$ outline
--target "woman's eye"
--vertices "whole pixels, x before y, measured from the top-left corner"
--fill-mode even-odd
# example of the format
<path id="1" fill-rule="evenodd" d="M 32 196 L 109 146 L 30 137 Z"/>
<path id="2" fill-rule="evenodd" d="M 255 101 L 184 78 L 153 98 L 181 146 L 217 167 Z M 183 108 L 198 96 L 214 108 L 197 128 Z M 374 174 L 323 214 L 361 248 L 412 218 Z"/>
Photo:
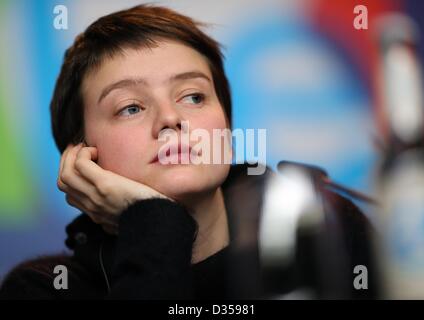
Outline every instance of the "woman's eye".
<path id="1" fill-rule="evenodd" d="M 203 102 L 205 98 L 203 94 L 199 94 L 198 93 L 194 94 L 191 94 L 184 97 L 181 101 L 185 103 L 195 104 L 195 105 L 199 104 Z"/>
<path id="2" fill-rule="evenodd" d="M 119 115 L 124 116 L 130 116 L 139 112 L 142 110 L 141 107 L 135 104 L 131 104 L 123 109 L 119 112 Z"/>

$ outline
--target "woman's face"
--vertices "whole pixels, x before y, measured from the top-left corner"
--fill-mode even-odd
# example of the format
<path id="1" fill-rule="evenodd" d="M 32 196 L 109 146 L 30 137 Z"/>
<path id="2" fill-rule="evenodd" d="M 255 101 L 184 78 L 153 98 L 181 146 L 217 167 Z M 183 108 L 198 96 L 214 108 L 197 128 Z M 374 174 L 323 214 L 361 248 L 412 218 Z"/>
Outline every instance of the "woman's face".
<path id="1" fill-rule="evenodd" d="M 88 74 L 83 81 L 82 90 L 84 102 L 85 138 L 88 145 L 98 147 L 98 164 L 103 168 L 147 185 L 168 196 L 177 200 L 191 199 L 194 194 L 212 191 L 221 185 L 227 176 L 230 164 L 163 164 L 159 161 L 154 161 L 160 149 L 167 142 L 160 138 L 167 129 L 172 129 L 181 137 L 181 121 L 187 121 L 189 125 L 189 133 L 200 128 L 209 133 L 212 148 L 213 129 L 226 129 L 227 125 L 225 114 L 215 92 L 211 73 L 205 58 L 192 48 L 172 41 L 162 41 L 155 48 L 135 50 L 131 49 L 125 50 L 123 55 L 119 54 L 103 62 L 100 68 Z M 192 148 L 198 141 L 190 141 L 189 143 Z"/>

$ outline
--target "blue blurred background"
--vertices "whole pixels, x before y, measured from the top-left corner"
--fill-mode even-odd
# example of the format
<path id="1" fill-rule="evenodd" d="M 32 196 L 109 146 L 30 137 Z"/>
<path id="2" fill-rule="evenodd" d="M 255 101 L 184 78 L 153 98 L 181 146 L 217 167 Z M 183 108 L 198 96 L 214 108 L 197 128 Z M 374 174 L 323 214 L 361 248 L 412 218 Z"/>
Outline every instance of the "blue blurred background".
<path id="1" fill-rule="evenodd" d="M 225 46 L 226 69 L 232 88 L 234 104 L 233 128 L 267 128 L 267 164 L 274 168 L 278 161 L 283 159 L 312 163 L 324 167 L 337 182 L 373 194 L 372 177 L 378 156 L 371 139 L 378 134 L 378 98 L 375 89 L 376 68 L 378 59 L 372 37 L 372 19 L 385 12 L 394 11 L 408 12 L 418 23 L 423 31 L 424 10 L 423 1 L 365 0 L 361 1 L 309 0 L 243 0 L 209 1 L 184 0 L 156 2 L 213 25 L 206 31 Z M 138 4 L 141 1 L 62 1 L 0 0 L 0 155 L 0 280 L 15 265 L 23 260 L 41 255 L 65 251 L 65 226 L 79 213 L 65 203 L 64 195 L 56 189 L 56 182 L 60 157 L 51 135 L 49 105 L 55 81 L 59 71 L 65 49 L 71 45 L 75 36 L 102 15 Z M 356 30 L 353 26 L 353 9 L 356 4 L 367 5 L 370 24 L 369 30 Z M 56 30 L 53 25 L 55 5 L 65 5 L 68 11 L 68 30 Z"/>

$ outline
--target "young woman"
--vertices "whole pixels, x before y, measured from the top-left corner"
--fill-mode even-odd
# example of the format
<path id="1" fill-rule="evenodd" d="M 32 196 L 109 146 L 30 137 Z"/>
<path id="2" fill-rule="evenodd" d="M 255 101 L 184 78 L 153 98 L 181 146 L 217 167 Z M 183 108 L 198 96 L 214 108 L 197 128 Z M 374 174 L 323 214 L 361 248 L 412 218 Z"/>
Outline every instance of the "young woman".
<path id="1" fill-rule="evenodd" d="M 177 137 L 202 130 L 212 137 L 214 129 L 225 130 L 231 128 L 231 100 L 228 81 L 225 75 L 219 44 L 202 32 L 195 21 L 166 8 L 142 5 L 102 17 L 87 28 L 67 51 L 51 102 L 51 114 L 54 139 L 62 155 L 57 187 L 66 194 L 67 203 L 84 212 L 67 227 L 67 245 L 75 253 L 71 256 L 54 256 L 26 262 L 15 268 L 4 282 L 0 295 L 6 298 L 64 299 L 69 298 L 128 298 L 153 299 L 261 297 L 260 265 L 257 250 L 257 234 L 264 183 L 270 174 L 269 169 L 262 176 L 248 176 L 245 165 L 232 166 L 223 160 L 219 163 L 182 161 L 182 156 L 202 157 L 191 140 L 186 146 L 179 139 L 174 146 L 176 164 L 164 163 L 160 156 L 165 141 L 160 138 L 172 131 Z M 338 197 L 340 208 L 357 223 L 349 233 L 349 237 L 365 235 L 365 223 L 361 214 L 350 202 Z M 58 290 L 54 285 L 55 278 L 54 267 L 64 265 L 68 271 L 67 290 Z M 231 153 L 222 143 L 219 147 L 210 144 L 210 153 L 219 153 L 222 158 Z M 234 268 L 231 248 L 237 248 L 238 255 L 237 266 L 245 264 L 245 275 Z M 347 239 L 347 249 L 351 254 L 358 246 Z"/>

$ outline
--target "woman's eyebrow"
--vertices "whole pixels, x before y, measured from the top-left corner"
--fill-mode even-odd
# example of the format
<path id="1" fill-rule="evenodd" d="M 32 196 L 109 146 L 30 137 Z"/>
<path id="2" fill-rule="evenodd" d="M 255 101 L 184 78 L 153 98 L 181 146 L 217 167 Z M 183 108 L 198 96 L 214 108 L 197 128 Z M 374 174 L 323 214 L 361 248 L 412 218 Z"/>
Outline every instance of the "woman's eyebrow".
<path id="1" fill-rule="evenodd" d="M 126 87 L 135 86 L 140 84 L 147 85 L 146 79 L 142 78 L 127 78 L 118 81 L 106 86 L 102 91 L 97 102 L 98 104 L 113 90 L 122 88 Z M 188 71 L 190 72 L 185 72 L 173 75 L 166 82 L 173 82 L 192 79 L 199 78 L 207 80 L 209 83 L 211 80 L 207 75 L 202 72 L 198 71 Z"/>
<path id="2" fill-rule="evenodd" d="M 147 84 L 147 82 L 142 78 L 126 78 L 113 83 L 105 87 L 102 91 L 98 99 L 97 103 L 99 104 L 111 91 L 122 88 L 126 87 L 135 86 L 139 84 Z"/>
<path id="3" fill-rule="evenodd" d="M 211 82 L 211 80 L 207 75 L 202 72 L 198 71 L 189 71 L 191 72 L 186 72 L 174 75 L 170 77 L 169 81 L 172 82 L 183 80 L 185 80 L 197 78 L 202 78 L 208 81 L 209 82 Z"/>

